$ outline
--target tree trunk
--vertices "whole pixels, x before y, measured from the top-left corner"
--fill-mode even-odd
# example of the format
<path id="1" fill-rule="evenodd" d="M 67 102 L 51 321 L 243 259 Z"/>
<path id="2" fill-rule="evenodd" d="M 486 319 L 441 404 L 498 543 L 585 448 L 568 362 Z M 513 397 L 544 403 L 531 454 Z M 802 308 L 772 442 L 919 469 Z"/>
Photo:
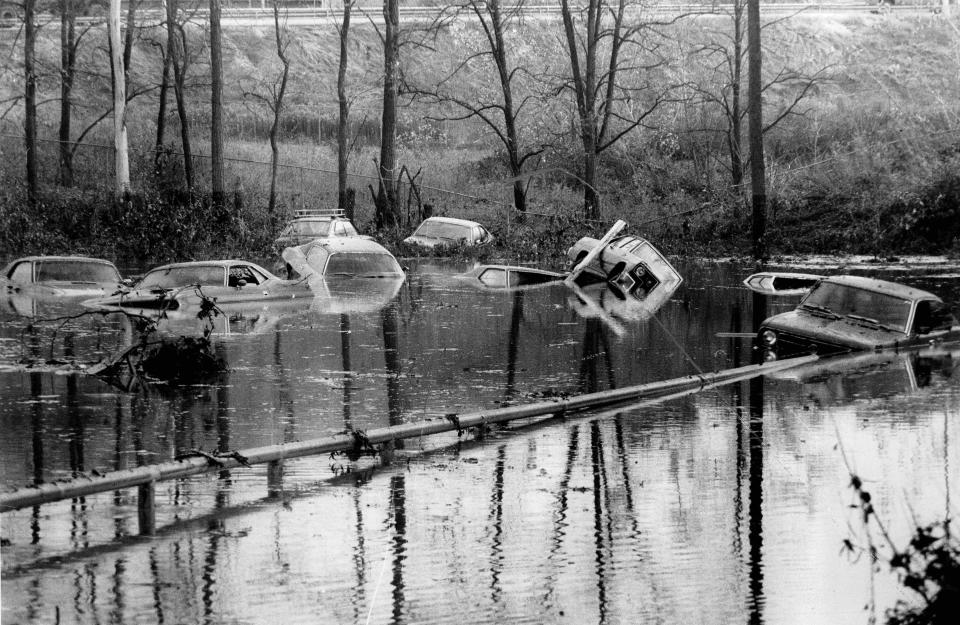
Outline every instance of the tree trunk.
<path id="1" fill-rule="evenodd" d="M 214 207 L 223 208 L 225 199 L 223 153 L 222 114 L 222 94 L 223 86 L 222 63 L 221 8 L 221 0 L 210 0 L 209 5 L 210 14 L 211 98 L 211 122 L 210 131 L 211 153 L 211 180 L 212 202 Z"/>
<path id="2" fill-rule="evenodd" d="M 587 139 L 584 139 L 584 167 L 582 184 L 584 189 L 584 215 L 586 219 L 600 220 L 600 199 L 596 188 L 597 168 L 597 156 L 594 148 L 589 144 Z"/>
<path id="3" fill-rule="evenodd" d="M 728 133 L 728 147 L 731 165 L 731 176 L 733 185 L 738 186 L 742 184 L 744 172 L 742 146 L 742 122 L 741 99 L 743 27 L 743 0 L 736 0 L 733 9 L 734 13 L 733 62 L 731 88 L 732 93 L 731 98 L 730 125 Z"/>
<path id="4" fill-rule="evenodd" d="M 506 48 L 503 33 L 503 22 L 499 0 L 488 0 L 488 5 L 491 17 L 491 25 L 494 36 L 492 52 L 497 69 L 503 98 L 503 109 L 504 125 L 507 141 L 507 151 L 512 175 L 515 179 L 522 174 L 522 165 L 519 154 L 519 145 L 516 126 L 516 113 L 514 109 L 512 88 L 510 78 L 510 72 L 506 56 Z M 518 213 L 518 219 L 522 222 L 526 207 L 526 189 L 521 180 L 514 180 L 514 205 Z"/>
<path id="5" fill-rule="evenodd" d="M 126 100 L 125 77 L 125 72 L 123 64 L 123 55 L 120 37 L 120 0 L 111 0 L 110 7 L 108 32 L 109 34 L 113 81 L 115 168 L 115 191 L 119 200 L 129 194 L 130 186 L 127 140 L 127 134 L 125 122 L 125 104 Z"/>
<path id="6" fill-rule="evenodd" d="M 60 116 L 58 136 L 59 140 L 59 172 L 61 185 L 68 187 L 73 185 L 72 147 L 71 141 L 72 101 L 72 90 L 75 76 L 76 52 L 76 16 L 73 3 L 68 0 L 60 0 L 61 24 L 60 34 L 61 54 L 61 85 Z"/>
<path id="7" fill-rule="evenodd" d="M 279 87 L 276 92 L 273 104 L 274 117 L 270 132 L 271 160 L 271 178 L 268 210 L 271 215 L 276 211 L 277 179 L 279 156 L 279 134 L 282 116 L 283 102 L 289 74 L 289 61 L 285 54 L 285 47 L 281 32 L 280 21 L 280 0 L 273 0 L 273 6 L 275 33 L 276 51 L 282 65 L 282 73 Z"/>
<path id="8" fill-rule="evenodd" d="M 343 5 L 343 12 L 342 23 L 339 30 L 340 48 L 337 82 L 337 92 L 339 107 L 338 127 L 337 132 L 338 162 L 338 208 L 346 212 L 347 206 L 348 164 L 349 153 L 348 140 L 349 104 L 346 92 L 346 73 L 348 65 L 348 53 L 349 31 L 352 6 L 352 0 L 344 0 Z"/>
<path id="9" fill-rule="evenodd" d="M 381 146 L 379 166 L 379 184 L 376 203 L 376 225 L 378 229 L 395 226 L 399 221 L 399 210 L 395 177 L 396 161 L 396 144 L 397 90 L 396 75 L 399 58 L 398 32 L 399 22 L 398 0 L 384 0 L 383 9 L 385 23 L 384 52 L 383 103 L 381 129 Z"/>
<path id="10" fill-rule="evenodd" d="M 574 30 L 573 18 L 567 0 L 562 0 L 561 11 L 569 56 L 578 112 L 580 137 L 583 150 L 583 166 L 581 182 L 584 192 L 583 212 L 586 219 L 599 219 L 599 196 L 596 186 L 598 143 L 597 118 L 594 110 L 597 92 L 596 53 L 601 36 L 600 25 L 600 0 L 589 0 L 586 29 L 584 64 L 580 63 L 578 38 Z M 614 37 L 614 46 L 619 41 Z"/>
<path id="11" fill-rule="evenodd" d="M 754 259 L 760 261 L 766 256 L 765 234 L 766 220 L 766 196 L 763 136 L 762 95 L 761 68 L 760 21 L 759 0 L 748 0 L 748 45 L 749 67 L 749 123 L 751 186 L 752 190 L 752 243 Z"/>
<path id="12" fill-rule="evenodd" d="M 172 54 L 169 41 L 164 52 L 162 77 L 159 92 L 159 101 L 156 125 L 155 154 L 154 159 L 155 173 L 159 173 L 160 162 L 164 150 L 165 132 L 167 109 L 167 104 Z M 166 11 L 166 2 L 164 2 L 164 8 Z"/>
<path id="13" fill-rule="evenodd" d="M 34 15 L 35 7 L 35 0 L 24 0 L 24 67 L 25 81 L 24 102 L 25 108 L 24 127 L 26 157 L 27 199 L 30 206 L 35 208 L 38 198 L 37 143 L 36 79 L 35 64 L 36 32 Z"/>
<path id="14" fill-rule="evenodd" d="M 167 0 L 167 49 L 174 75 L 174 90 L 180 127 L 185 182 L 188 191 L 192 193 L 194 187 L 192 153 L 190 139 L 190 127 L 185 98 L 185 92 L 184 43 L 182 33 L 176 21 L 178 8 L 178 0 Z"/>

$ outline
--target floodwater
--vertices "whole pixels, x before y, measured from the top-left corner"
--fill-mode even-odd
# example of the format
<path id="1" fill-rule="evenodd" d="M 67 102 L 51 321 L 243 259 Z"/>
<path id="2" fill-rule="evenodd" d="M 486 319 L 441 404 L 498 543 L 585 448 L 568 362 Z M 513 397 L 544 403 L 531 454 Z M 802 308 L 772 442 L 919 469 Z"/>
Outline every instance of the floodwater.
<path id="1" fill-rule="evenodd" d="M 861 477 L 895 545 L 905 545 L 913 527 L 955 516 L 960 493 L 960 353 L 861 357 L 837 366 L 811 366 L 659 402 L 497 428 L 406 440 L 388 465 L 333 454 L 287 461 L 279 490 L 263 465 L 160 483 L 156 495 L 157 535 L 138 538 L 136 488 L 2 514 L 2 623 L 868 623 L 900 599 L 914 600 L 884 564 L 874 569 L 860 549 L 869 543 L 850 483 L 851 471 Z M 319 302 L 234 314 L 228 329 L 221 318 L 214 346 L 230 369 L 216 383 L 121 392 L 91 376 L 0 368 L 0 472 L 4 489 L 167 460 L 194 450 L 238 450 L 695 374 L 749 364 L 750 342 L 721 333 L 749 332 L 764 316 L 793 306 L 797 299 L 756 296 L 739 283 L 751 271 L 733 265 L 689 262 L 677 265 L 686 281 L 654 311 L 596 289 L 580 300 L 563 284 L 513 293 L 484 291 L 455 278 L 467 266 L 415 263 L 403 284 L 374 294 L 348 289 Z M 54 329 L 8 311 L 0 326 L 0 366 L 28 353 L 79 357 L 115 349 L 130 331 L 106 324 Z M 900 274 L 896 278 L 960 302 L 960 279 Z"/>

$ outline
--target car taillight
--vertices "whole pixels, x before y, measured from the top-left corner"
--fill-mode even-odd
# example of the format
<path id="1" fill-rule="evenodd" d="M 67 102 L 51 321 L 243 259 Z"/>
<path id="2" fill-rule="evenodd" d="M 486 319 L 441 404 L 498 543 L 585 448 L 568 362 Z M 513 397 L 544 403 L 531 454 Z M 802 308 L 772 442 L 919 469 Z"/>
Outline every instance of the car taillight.
<path id="1" fill-rule="evenodd" d="M 760 339 L 763 345 L 770 347 L 774 346 L 777 342 L 778 337 L 775 331 L 769 329 L 765 329 L 760 334 Z"/>

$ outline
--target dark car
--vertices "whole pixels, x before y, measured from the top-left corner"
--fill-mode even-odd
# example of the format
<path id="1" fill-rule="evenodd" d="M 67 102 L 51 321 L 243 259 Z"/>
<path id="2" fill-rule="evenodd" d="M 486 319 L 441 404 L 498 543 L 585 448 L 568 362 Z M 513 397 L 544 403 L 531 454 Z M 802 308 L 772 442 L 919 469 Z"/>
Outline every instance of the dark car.
<path id="1" fill-rule="evenodd" d="M 426 250 L 443 249 L 461 245 L 466 247 L 484 245 L 493 241 L 494 237 L 479 223 L 463 219 L 448 217 L 431 217 L 424 220 L 410 236 L 404 239 L 403 243 Z"/>
<path id="2" fill-rule="evenodd" d="M 897 283 L 865 277 L 844 275 L 825 278 L 819 281 L 801 301 L 795 310 L 770 317 L 763 322 L 756 338 L 769 359 L 803 353 L 831 354 L 851 351 L 893 349 L 950 340 L 960 339 L 960 327 L 948 304 L 932 293 Z"/>
<path id="3" fill-rule="evenodd" d="M 318 238 L 339 237 L 356 237 L 360 236 L 353 224 L 342 211 L 335 210 L 327 211 L 320 211 L 303 210 L 295 212 L 295 219 L 288 222 L 274 242 L 279 251 L 287 247 L 302 245 Z"/>

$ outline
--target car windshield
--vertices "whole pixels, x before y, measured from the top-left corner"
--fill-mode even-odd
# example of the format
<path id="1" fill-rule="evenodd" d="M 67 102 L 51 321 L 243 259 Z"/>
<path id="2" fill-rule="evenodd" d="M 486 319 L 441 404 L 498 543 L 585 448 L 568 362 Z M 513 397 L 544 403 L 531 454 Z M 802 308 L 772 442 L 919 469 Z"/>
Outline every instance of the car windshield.
<path id="1" fill-rule="evenodd" d="M 371 252 L 365 253 L 337 253 L 332 255 L 329 260 L 325 271 L 326 275 L 350 275 L 354 276 L 387 275 L 401 274 L 402 270 L 396 260 L 390 254 Z"/>
<path id="2" fill-rule="evenodd" d="M 875 321 L 884 326 L 899 331 L 905 331 L 911 307 L 911 302 L 901 298 L 845 285 L 828 282 L 821 282 L 801 301 L 801 306 L 826 309 L 830 312 L 843 316 L 849 315 Z"/>
<path id="3" fill-rule="evenodd" d="M 36 263 L 36 282 L 78 282 L 115 283 L 120 281 L 119 272 L 111 265 L 102 263 L 66 260 L 40 261 Z"/>
<path id="4" fill-rule="evenodd" d="M 417 229 L 414 234 L 416 236 L 430 237 L 444 239 L 465 239 L 469 237 L 471 227 L 469 226 L 437 221 L 424 221 Z"/>
<path id="5" fill-rule="evenodd" d="M 201 266 L 171 267 L 154 270 L 145 275 L 137 286 L 137 289 L 176 288 L 190 285 L 213 286 L 223 286 L 225 282 L 225 269 L 221 266 Z"/>
<path id="6" fill-rule="evenodd" d="M 328 220 L 303 220 L 291 223 L 282 234 L 285 235 L 303 235 L 319 237 L 324 237 L 329 236 L 332 222 Z"/>

